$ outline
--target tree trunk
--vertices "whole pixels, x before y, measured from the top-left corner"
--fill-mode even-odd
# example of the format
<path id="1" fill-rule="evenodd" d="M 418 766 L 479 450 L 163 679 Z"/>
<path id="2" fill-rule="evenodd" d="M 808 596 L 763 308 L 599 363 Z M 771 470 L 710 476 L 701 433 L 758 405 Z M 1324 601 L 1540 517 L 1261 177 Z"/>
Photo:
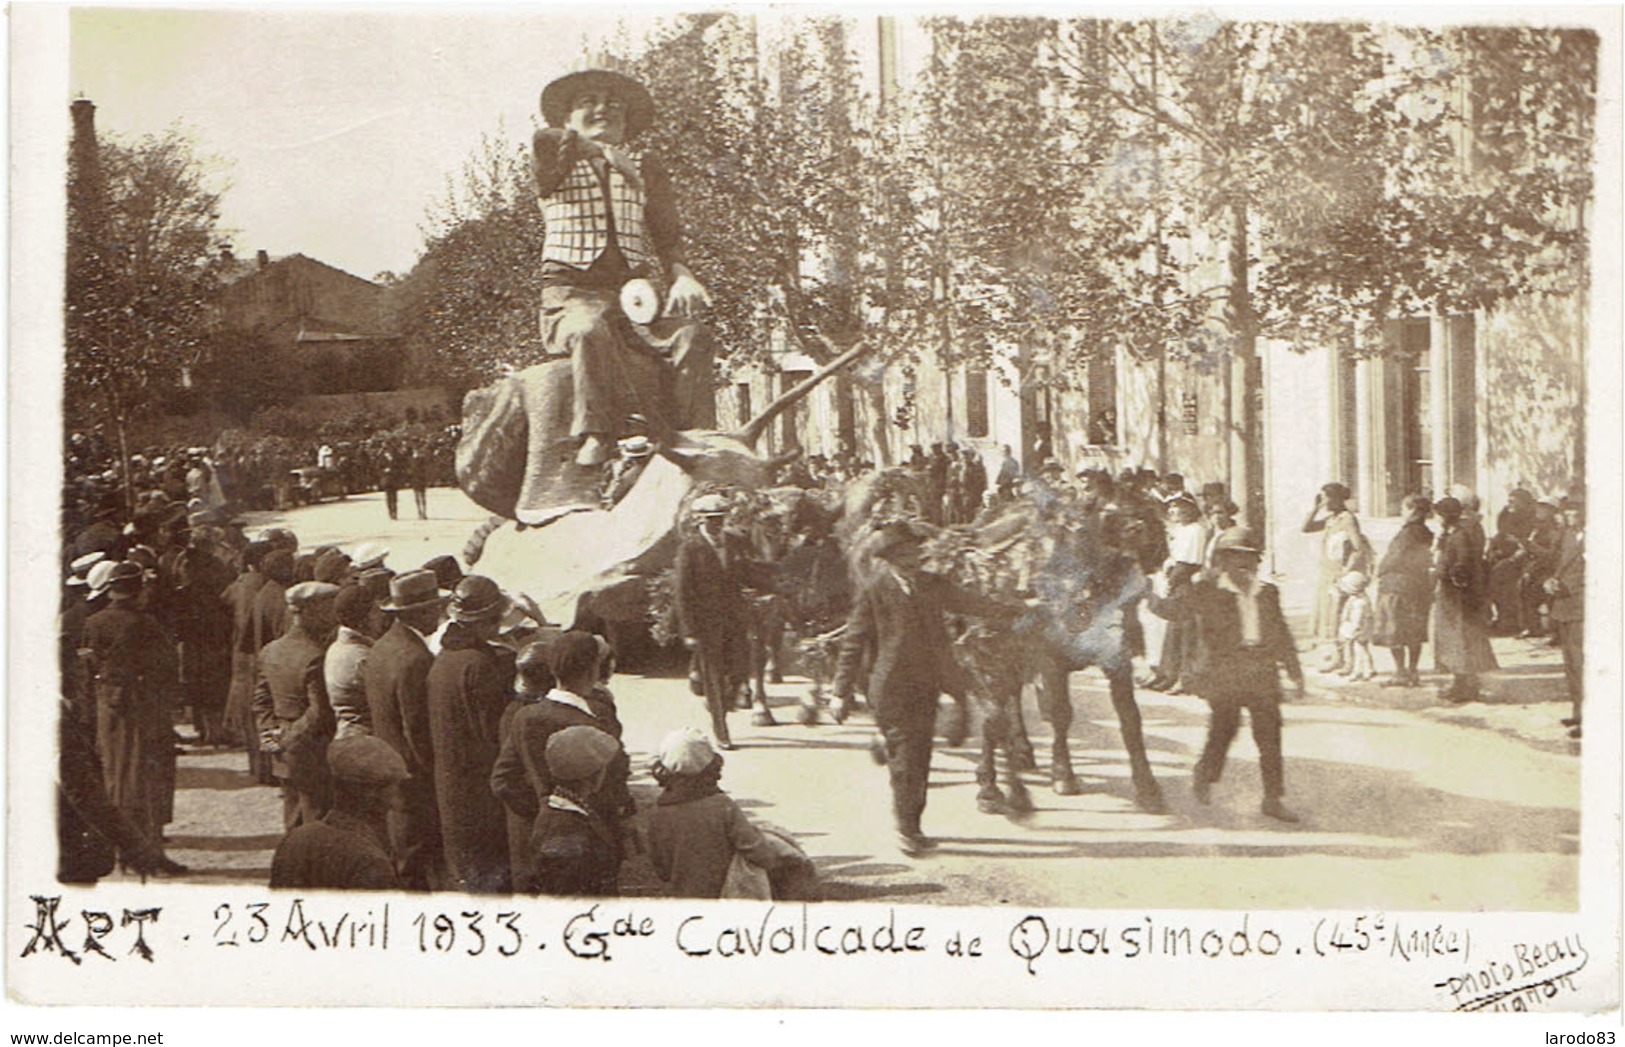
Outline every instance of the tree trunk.
<path id="1" fill-rule="evenodd" d="M 1239 193 L 1233 198 L 1230 209 L 1231 218 L 1227 320 L 1231 335 L 1230 437 L 1232 444 L 1232 488 L 1242 511 L 1242 521 L 1262 537 L 1266 523 L 1265 509 L 1262 413 L 1262 366 L 1258 354 L 1258 329 L 1249 286 L 1249 210 L 1245 196 Z"/>

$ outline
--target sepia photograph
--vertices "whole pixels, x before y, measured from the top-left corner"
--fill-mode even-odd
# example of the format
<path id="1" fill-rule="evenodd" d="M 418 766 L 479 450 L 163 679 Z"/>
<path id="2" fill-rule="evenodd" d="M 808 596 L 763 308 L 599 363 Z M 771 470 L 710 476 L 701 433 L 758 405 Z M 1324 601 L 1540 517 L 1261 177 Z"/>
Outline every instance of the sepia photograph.
<path id="1" fill-rule="evenodd" d="M 7 984 L 14 1017 L 55 1005 L 929 1008 L 1506 1012 L 1617 1026 L 1621 995 L 1619 9 L 1054 9 L 323 7 L 16 7 L 12 15 Z"/>

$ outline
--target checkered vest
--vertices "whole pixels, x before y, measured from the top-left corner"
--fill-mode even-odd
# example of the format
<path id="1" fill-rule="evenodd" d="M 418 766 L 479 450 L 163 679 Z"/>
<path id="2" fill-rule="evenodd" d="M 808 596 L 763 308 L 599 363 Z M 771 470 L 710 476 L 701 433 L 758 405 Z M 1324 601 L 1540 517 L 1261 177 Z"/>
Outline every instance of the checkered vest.
<path id="1" fill-rule="evenodd" d="M 545 230 L 544 259 L 587 269 L 608 246 L 609 231 L 603 186 L 587 157 L 578 159 L 553 194 L 542 201 Z M 608 164 L 609 194 L 614 210 L 614 227 L 621 252 L 632 270 L 658 271 L 659 265 L 646 234 L 644 212 L 646 200 L 644 190 L 629 183 L 619 171 Z M 632 153 L 634 159 L 642 170 L 642 154 Z"/>

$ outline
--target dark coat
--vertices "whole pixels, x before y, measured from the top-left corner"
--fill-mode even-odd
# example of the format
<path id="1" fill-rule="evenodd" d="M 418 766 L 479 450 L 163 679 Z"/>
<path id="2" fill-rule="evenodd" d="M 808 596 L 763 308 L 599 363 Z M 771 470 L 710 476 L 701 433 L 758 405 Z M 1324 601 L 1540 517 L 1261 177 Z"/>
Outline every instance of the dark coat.
<path id="1" fill-rule="evenodd" d="M 1204 578 L 1165 598 L 1151 597 L 1151 610 L 1164 617 L 1184 622 L 1195 635 L 1182 675 L 1189 689 L 1209 700 L 1278 700 L 1280 692 L 1278 669 L 1284 669 L 1294 682 L 1302 682 L 1303 675 L 1294 643 L 1281 609 L 1278 589 L 1269 583 L 1261 583 L 1257 597 L 1260 639 L 1258 647 L 1244 647 L 1239 596 Z"/>
<path id="2" fill-rule="evenodd" d="M 594 811 L 565 810 L 551 804 L 543 804 L 531 840 L 533 875 L 531 893 L 554 896 L 611 897 L 618 895 L 619 850 L 612 827 Z"/>
<path id="3" fill-rule="evenodd" d="M 103 767 L 92 728 L 81 718 L 81 711 L 64 702 L 59 709 L 59 743 L 57 828 L 58 832 L 58 880 L 63 883 L 90 884 L 111 872 L 120 851 L 130 863 L 150 869 L 161 856 L 161 849 L 109 801 L 105 788 Z"/>
<path id="4" fill-rule="evenodd" d="M 1497 668 L 1497 663 L 1488 640 L 1487 625 L 1487 588 L 1483 560 L 1482 528 L 1457 526 L 1445 530 L 1440 537 L 1436 560 L 1436 585 L 1434 652 L 1438 669 L 1455 674 L 1473 674 Z"/>
<path id="5" fill-rule="evenodd" d="M 285 633 L 287 627 L 286 586 L 274 579 L 266 578 L 254 593 L 250 607 L 249 626 L 253 647 L 256 652 Z"/>
<path id="6" fill-rule="evenodd" d="M 650 857 L 658 876 L 667 884 L 667 894 L 673 897 L 719 899 L 733 858 L 737 854 L 766 869 L 773 869 L 779 854 L 735 802 L 711 782 L 699 788 L 685 788 L 684 783 L 676 782 L 666 787 L 649 819 Z"/>
<path id="7" fill-rule="evenodd" d="M 1584 621 L 1585 565 L 1583 534 L 1566 529 L 1559 540 L 1552 577 L 1558 584 L 1551 599 L 1549 613 L 1553 622 L 1566 623 Z"/>
<path id="8" fill-rule="evenodd" d="M 273 857 L 269 886 L 274 889 L 335 890 L 391 890 L 400 888 L 393 864 L 385 845 L 381 828 L 345 811 L 333 810 L 317 821 L 295 827 L 284 837 Z"/>
<path id="9" fill-rule="evenodd" d="M 372 646 L 364 668 L 364 680 L 373 733 L 394 748 L 404 761 L 412 777 L 403 784 L 400 808 L 390 812 L 388 823 L 392 853 L 410 882 L 424 863 L 415 856 L 440 852 L 440 828 L 435 790 L 433 740 L 430 724 L 427 688 L 434 657 L 424 640 L 398 619 Z"/>
<path id="10" fill-rule="evenodd" d="M 208 549 L 188 547 L 174 559 L 173 592 L 174 621 L 176 638 L 181 644 L 182 670 L 189 698 L 196 707 L 221 710 L 227 702 L 231 677 L 234 624 L 234 609 L 224 600 L 224 593 L 234 582 L 231 571 L 223 561 Z"/>
<path id="11" fill-rule="evenodd" d="M 930 700 L 959 684 L 943 613 L 955 613 L 981 617 L 1003 614 L 1003 608 L 936 575 L 916 571 L 906 576 L 908 588 L 898 574 L 879 562 L 859 586 L 848 619 L 838 659 L 834 689 L 837 695 L 849 698 L 857 686 L 860 668 L 869 649 L 873 654 L 866 692 L 878 707 L 895 701 Z"/>
<path id="12" fill-rule="evenodd" d="M 1421 520 L 1412 520 L 1403 525 L 1390 543 L 1377 569 L 1376 577 L 1377 589 L 1373 642 L 1383 647 L 1399 647 L 1419 645 L 1427 641 L 1432 584 L 1431 580 L 1432 532 Z"/>
<path id="13" fill-rule="evenodd" d="M 545 761 L 546 743 L 553 734 L 570 726 L 589 726 L 602 730 L 619 740 L 623 729 L 612 707 L 596 702 L 593 714 L 543 697 L 535 701 L 510 703 L 501 748 L 491 774 L 491 791 L 502 801 L 509 816 L 510 846 L 522 848 L 522 853 L 511 856 L 515 885 L 528 883 L 532 875 L 529 841 L 533 836 L 547 797 L 552 793 L 553 782 Z M 591 800 L 593 808 L 610 821 L 631 804 L 627 785 L 631 764 L 623 748 L 612 763 L 601 790 Z"/>
<path id="14" fill-rule="evenodd" d="M 87 650 L 87 666 L 96 698 L 97 748 L 103 764 L 105 788 L 111 803 L 125 811 L 140 830 L 150 832 L 167 821 L 172 796 L 174 739 L 171 716 L 177 680 L 174 648 L 154 617 L 117 601 L 87 619 L 82 647 Z"/>
<path id="15" fill-rule="evenodd" d="M 678 549 L 675 571 L 675 605 L 683 637 L 693 639 L 706 697 L 726 702 L 732 688 L 743 681 L 749 672 L 750 660 L 748 641 L 750 614 L 744 592 L 745 586 L 771 587 L 771 568 L 752 559 L 743 537 L 725 530 L 721 541 L 727 564 L 709 542 L 698 534 L 686 538 Z"/>
<path id="16" fill-rule="evenodd" d="M 506 820 L 502 804 L 491 791 L 490 778 L 499 750 L 499 721 L 508 699 L 514 675 L 513 652 L 475 639 L 454 623 L 444 633 L 441 650 L 428 674 L 427 695 L 435 787 L 445 855 L 454 889 L 470 893 L 505 893 L 511 885 Z"/>

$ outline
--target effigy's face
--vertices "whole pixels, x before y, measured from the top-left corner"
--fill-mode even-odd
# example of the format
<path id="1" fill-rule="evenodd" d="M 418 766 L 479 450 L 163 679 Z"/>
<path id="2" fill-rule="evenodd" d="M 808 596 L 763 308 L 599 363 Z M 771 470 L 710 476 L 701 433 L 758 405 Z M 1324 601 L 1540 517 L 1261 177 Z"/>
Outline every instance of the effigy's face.
<path id="1" fill-rule="evenodd" d="M 627 108 L 623 100 L 609 91 L 587 91 L 577 95 L 572 102 L 567 126 L 584 138 L 612 145 L 620 145 L 625 137 Z"/>

